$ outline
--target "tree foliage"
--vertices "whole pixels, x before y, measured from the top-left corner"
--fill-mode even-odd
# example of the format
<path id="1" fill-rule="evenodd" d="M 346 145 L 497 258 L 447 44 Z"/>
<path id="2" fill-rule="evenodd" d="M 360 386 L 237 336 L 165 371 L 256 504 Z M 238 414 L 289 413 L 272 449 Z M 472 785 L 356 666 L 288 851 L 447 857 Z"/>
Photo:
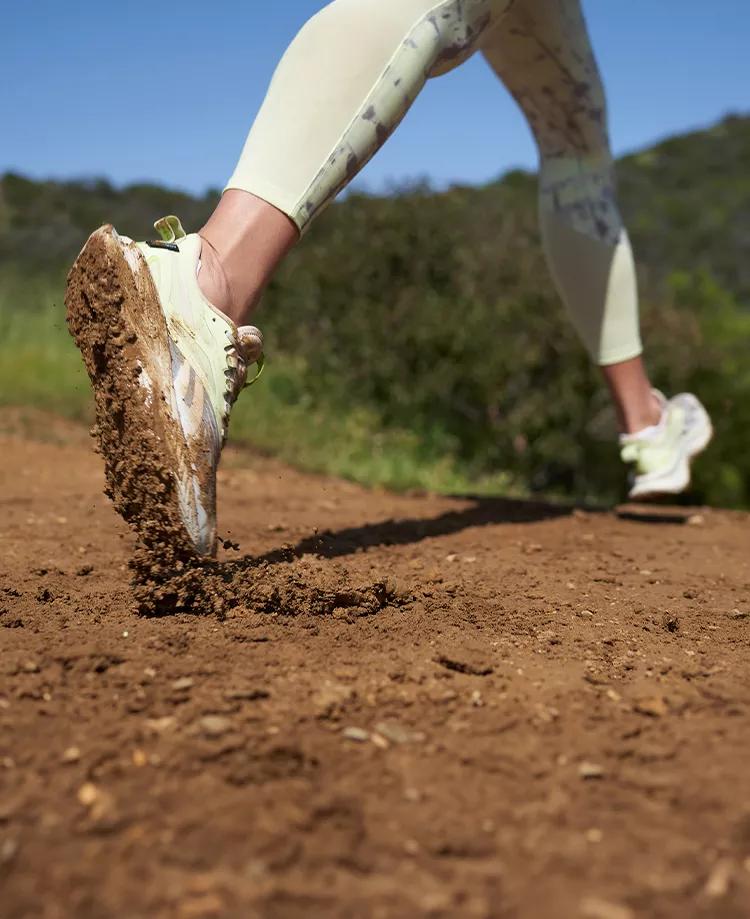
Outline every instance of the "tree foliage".
<path id="1" fill-rule="evenodd" d="M 567 322 L 547 274 L 536 224 L 536 176 L 517 170 L 482 188 L 456 187 L 438 194 L 424 185 L 377 197 L 353 193 L 330 208 L 288 259 L 269 288 L 258 320 L 268 335 L 272 373 L 274 351 L 293 357 L 301 372 L 298 384 L 289 386 L 288 401 L 313 400 L 345 413 L 362 406 L 376 413 L 382 428 L 417 432 L 429 455 L 448 454 L 476 479 L 501 469 L 531 490 L 611 501 L 622 493 L 623 473 L 617 459 L 614 424 L 604 391 Z M 620 197 L 638 261 L 647 358 L 657 383 L 669 392 L 691 388 L 706 402 L 716 421 L 718 439 L 697 469 L 695 498 L 736 507 L 750 505 L 750 363 L 747 359 L 750 289 L 750 118 L 730 117 L 711 129 L 669 139 L 647 151 L 624 158 L 619 165 Z M 153 218 L 177 212 L 186 226 L 198 229 L 216 203 L 216 192 L 198 199 L 145 184 L 118 190 L 104 180 L 41 183 L 7 174 L 0 183 L 0 257 L 4 274 L 53 276 L 60 285 L 65 268 L 92 228 L 107 221 L 137 239 L 148 235 Z"/>

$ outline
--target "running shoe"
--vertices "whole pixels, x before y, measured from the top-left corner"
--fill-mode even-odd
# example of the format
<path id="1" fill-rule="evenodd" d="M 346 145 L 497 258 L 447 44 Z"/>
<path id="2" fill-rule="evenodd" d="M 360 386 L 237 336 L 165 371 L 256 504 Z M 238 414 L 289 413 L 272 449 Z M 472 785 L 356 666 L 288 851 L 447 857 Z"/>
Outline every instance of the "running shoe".
<path id="1" fill-rule="evenodd" d="M 106 224 L 91 235 L 69 272 L 66 296 L 68 326 L 81 352 L 94 390 L 96 413 L 95 433 L 104 459 L 108 494 L 117 509 L 153 551 L 212 557 L 216 551 L 216 470 L 227 433 L 230 410 L 247 381 L 249 366 L 257 364 L 256 380 L 263 366 L 263 342 L 261 332 L 253 326 L 238 327 L 204 298 L 198 283 L 202 239 L 196 234 L 187 235 L 176 217 L 168 216 L 155 223 L 160 239 L 138 244 Z"/>
<path id="2" fill-rule="evenodd" d="M 691 476 L 690 467 L 691 461 L 707 447 L 713 435 L 713 431 L 709 415 L 698 399 L 690 393 L 681 393 L 668 400 L 660 392 L 653 390 L 662 407 L 662 417 L 658 424 L 635 433 L 620 436 L 621 456 L 623 462 L 633 464 L 629 494 L 630 499 L 643 499 L 661 495 L 682 493 L 689 485 Z"/>

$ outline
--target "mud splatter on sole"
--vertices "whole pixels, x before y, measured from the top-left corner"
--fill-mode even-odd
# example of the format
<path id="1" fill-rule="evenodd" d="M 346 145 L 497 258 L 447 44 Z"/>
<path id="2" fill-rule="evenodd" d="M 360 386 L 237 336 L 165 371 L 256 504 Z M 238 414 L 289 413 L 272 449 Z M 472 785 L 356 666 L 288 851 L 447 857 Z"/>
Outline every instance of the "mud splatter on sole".
<path id="1" fill-rule="evenodd" d="M 109 224 L 92 234 L 69 272 L 65 301 L 69 328 L 81 352 L 93 387 L 97 422 L 92 432 L 105 462 L 106 490 L 116 509 L 135 530 L 141 542 L 156 555 L 174 564 L 193 555 L 178 514 L 177 500 L 169 453 L 179 435 L 163 401 L 141 379 L 160 352 L 162 360 L 169 360 L 166 328 L 149 271 L 137 271 L 140 252 L 120 239 Z"/>

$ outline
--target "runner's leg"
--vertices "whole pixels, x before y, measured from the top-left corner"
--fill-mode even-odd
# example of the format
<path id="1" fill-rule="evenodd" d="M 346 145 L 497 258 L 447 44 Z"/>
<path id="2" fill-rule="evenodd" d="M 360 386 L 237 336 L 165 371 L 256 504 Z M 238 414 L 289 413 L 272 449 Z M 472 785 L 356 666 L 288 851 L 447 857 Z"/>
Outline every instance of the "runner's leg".
<path id="1" fill-rule="evenodd" d="M 476 50 L 482 34 L 502 17 L 511 0 L 335 0 L 309 21 L 294 40 L 279 65 L 224 196 L 200 234 L 205 242 L 200 282 L 207 298 L 239 323 L 256 302 L 276 266 L 317 214 L 351 181 L 397 127 L 429 77 L 440 75 L 459 65 Z"/>
<path id="2" fill-rule="evenodd" d="M 600 366 L 614 398 L 622 431 L 636 431 L 656 423 L 661 415 L 642 361 L 635 270 L 628 237 L 617 205 L 613 165 L 607 129 L 605 95 L 578 0 L 517 0 L 505 17 L 482 37 L 484 56 L 520 105 L 533 133 L 540 153 L 539 210 L 544 246 L 551 272 L 576 329 L 593 360 Z"/>

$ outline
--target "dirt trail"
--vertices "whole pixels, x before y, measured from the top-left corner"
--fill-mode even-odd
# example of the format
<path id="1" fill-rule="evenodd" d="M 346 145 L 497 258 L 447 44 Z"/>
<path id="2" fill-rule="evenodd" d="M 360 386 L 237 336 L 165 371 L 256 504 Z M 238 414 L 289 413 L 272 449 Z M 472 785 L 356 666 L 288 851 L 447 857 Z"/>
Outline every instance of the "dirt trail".
<path id="1" fill-rule="evenodd" d="M 230 452 L 220 477 L 222 532 L 242 546 L 211 572 L 216 602 L 172 615 L 142 616 L 129 587 L 132 539 L 103 496 L 101 464 L 77 429 L 55 426 L 56 443 L 0 436 L 0 916 L 19 917 L 273 917 L 542 917 L 596 919 L 748 916 L 750 909 L 750 519 L 733 513 L 672 511 L 623 517 L 514 502 L 392 495 L 297 472 L 265 459 Z"/>

